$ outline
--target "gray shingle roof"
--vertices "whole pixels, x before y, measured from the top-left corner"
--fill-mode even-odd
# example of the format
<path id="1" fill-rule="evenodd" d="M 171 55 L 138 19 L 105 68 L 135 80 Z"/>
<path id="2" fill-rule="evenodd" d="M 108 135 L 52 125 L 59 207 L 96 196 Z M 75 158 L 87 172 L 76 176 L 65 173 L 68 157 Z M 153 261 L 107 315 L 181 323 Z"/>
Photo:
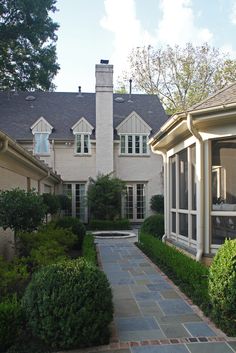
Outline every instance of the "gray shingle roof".
<path id="1" fill-rule="evenodd" d="M 232 85 L 227 86 L 221 90 L 217 91 L 216 93 L 199 103 L 198 103 L 189 109 L 190 111 L 192 110 L 196 110 L 208 108 L 212 108 L 220 105 L 224 105 L 234 103 L 236 103 L 236 83 L 230 84 Z"/>
<path id="2" fill-rule="evenodd" d="M 78 97 L 78 93 L 42 92 L 21 92 L 16 95 L 5 92 L 0 92 L 0 129 L 17 140 L 32 139 L 32 134 L 30 128 L 36 120 L 43 116 L 54 128 L 50 138 L 59 139 L 73 139 L 71 128 L 81 117 L 85 117 L 91 125 L 96 126 L 95 115 L 95 93 L 84 93 L 82 98 Z M 132 94 L 132 103 L 127 101 L 130 99 L 128 94 L 114 94 L 113 116 L 114 122 L 114 128 L 134 110 L 141 116 L 144 121 L 152 127 L 152 133 L 155 133 L 163 124 L 168 119 L 157 96 L 141 94 Z M 34 101 L 27 101 L 25 98 L 30 95 L 36 98 Z M 120 103 L 115 100 L 118 96 L 123 98 L 124 102 Z"/>

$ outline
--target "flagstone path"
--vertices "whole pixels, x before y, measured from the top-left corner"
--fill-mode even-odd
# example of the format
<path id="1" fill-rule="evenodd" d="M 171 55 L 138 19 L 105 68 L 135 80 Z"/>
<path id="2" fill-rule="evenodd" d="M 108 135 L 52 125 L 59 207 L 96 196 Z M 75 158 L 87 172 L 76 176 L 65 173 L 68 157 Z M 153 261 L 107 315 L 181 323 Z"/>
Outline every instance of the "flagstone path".
<path id="1" fill-rule="evenodd" d="M 101 265 L 111 284 L 114 303 L 114 321 L 112 327 L 112 336 L 110 345 L 96 348 L 84 349 L 83 352 L 138 353 L 236 353 L 236 339 L 230 339 L 203 316 L 199 309 L 191 303 L 167 277 L 131 242 L 127 240 L 110 240 L 97 240 L 97 246 Z"/>

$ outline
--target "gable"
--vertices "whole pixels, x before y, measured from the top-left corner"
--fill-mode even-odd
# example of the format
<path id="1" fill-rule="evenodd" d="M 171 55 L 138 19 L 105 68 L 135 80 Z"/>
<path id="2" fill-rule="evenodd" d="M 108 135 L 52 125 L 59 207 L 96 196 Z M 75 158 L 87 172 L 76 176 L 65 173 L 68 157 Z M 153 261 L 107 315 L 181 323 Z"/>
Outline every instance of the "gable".
<path id="1" fill-rule="evenodd" d="M 134 110 L 130 115 L 123 120 L 116 128 L 118 134 L 127 133 L 146 134 L 148 134 L 149 135 L 152 129 Z"/>
<path id="2" fill-rule="evenodd" d="M 74 124 L 71 128 L 73 132 L 73 134 L 80 133 L 85 133 L 92 134 L 92 132 L 94 128 L 83 116 L 82 118 L 78 120 L 78 122 Z"/>
<path id="3" fill-rule="evenodd" d="M 52 132 L 53 128 L 50 123 L 48 123 L 46 119 L 44 117 L 40 117 L 31 127 L 32 132 L 33 134 L 38 133 L 44 133 L 46 132 L 50 134 Z"/>

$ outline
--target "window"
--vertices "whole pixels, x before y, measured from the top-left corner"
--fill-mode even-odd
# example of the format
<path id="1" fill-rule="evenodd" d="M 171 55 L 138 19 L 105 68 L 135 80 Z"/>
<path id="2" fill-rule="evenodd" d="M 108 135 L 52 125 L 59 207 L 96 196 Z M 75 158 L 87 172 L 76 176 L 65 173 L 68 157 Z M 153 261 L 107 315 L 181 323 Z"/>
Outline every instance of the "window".
<path id="1" fill-rule="evenodd" d="M 50 153 L 49 138 L 49 133 L 35 133 L 34 136 L 34 153 L 37 154 L 48 154 Z"/>
<path id="2" fill-rule="evenodd" d="M 90 135 L 88 134 L 76 134 L 75 137 L 75 153 L 80 154 L 89 154 L 90 152 Z"/>
<path id="3" fill-rule="evenodd" d="M 123 134 L 125 135 L 120 135 L 120 153 L 123 154 L 141 155 L 148 154 L 148 144 L 147 146 L 148 136 L 146 135 L 132 134 Z"/>

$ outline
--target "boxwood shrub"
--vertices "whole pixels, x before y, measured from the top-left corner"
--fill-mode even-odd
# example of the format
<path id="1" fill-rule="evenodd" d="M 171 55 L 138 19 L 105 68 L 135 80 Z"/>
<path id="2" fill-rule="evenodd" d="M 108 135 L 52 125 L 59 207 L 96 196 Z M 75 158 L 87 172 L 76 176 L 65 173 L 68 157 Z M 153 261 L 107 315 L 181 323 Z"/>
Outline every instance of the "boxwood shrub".
<path id="1" fill-rule="evenodd" d="M 71 229 L 71 230 L 77 237 L 76 247 L 79 251 L 82 247 L 83 239 L 86 233 L 86 229 L 84 225 L 78 218 L 68 217 L 61 217 L 63 218 L 59 218 L 55 223 L 55 228 Z"/>
<path id="2" fill-rule="evenodd" d="M 148 234 L 141 233 L 140 238 L 140 248 L 163 270 L 198 306 L 200 306 L 207 314 L 209 311 L 208 281 L 208 268 L 202 264 L 188 257 L 174 248 L 171 247 L 165 244 L 160 240 Z"/>
<path id="3" fill-rule="evenodd" d="M 90 233 L 88 234 L 86 234 L 86 236 L 84 238 L 82 250 L 82 256 L 88 261 L 89 261 L 95 265 L 97 265 L 97 258 L 96 247 L 94 241 L 94 236 Z"/>
<path id="4" fill-rule="evenodd" d="M 21 332 L 24 328 L 24 318 L 22 310 L 20 304 L 15 296 L 6 299 L 0 303 L 0 352 L 5 352 L 19 337 Z"/>
<path id="5" fill-rule="evenodd" d="M 51 265 L 44 267 L 33 275 L 32 280 L 28 286 L 22 301 L 23 308 L 25 311 L 27 320 L 34 335 L 38 337 L 54 348 L 67 349 L 108 343 L 109 337 L 109 331 L 108 326 L 112 319 L 113 313 L 112 295 L 108 280 L 103 272 L 84 259 L 79 259 Z"/>
<path id="6" fill-rule="evenodd" d="M 113 221 L 109 220 L 98 220 L 94 219 L 89 222 L 89 224 L 88 228 L 91 230 L 126 230 L 131 229 L 130 221 L 127 219 L 122 219 Z"/>
<path id="7" fill-rule="evenodd" d="M 220 248 L 214 258 L 212 264 L 210 268 L 209 279 L 209 293 L 210 301 L 212 305 L 212 314 L 214 319 L 229 335 L 234 336 L 236 335 L 236 239 L 232 240 L 226 240 L 224 244 Z"/>
<path id="8" fill-rule="evenodd" d="M 164 215 L 162 214 L 155 214 L 157 215 L 153 215 L 145 219 L 141 227 L 141 232 L 149 234 L 158 238 L 161 239 L 164 234 Z"/>

